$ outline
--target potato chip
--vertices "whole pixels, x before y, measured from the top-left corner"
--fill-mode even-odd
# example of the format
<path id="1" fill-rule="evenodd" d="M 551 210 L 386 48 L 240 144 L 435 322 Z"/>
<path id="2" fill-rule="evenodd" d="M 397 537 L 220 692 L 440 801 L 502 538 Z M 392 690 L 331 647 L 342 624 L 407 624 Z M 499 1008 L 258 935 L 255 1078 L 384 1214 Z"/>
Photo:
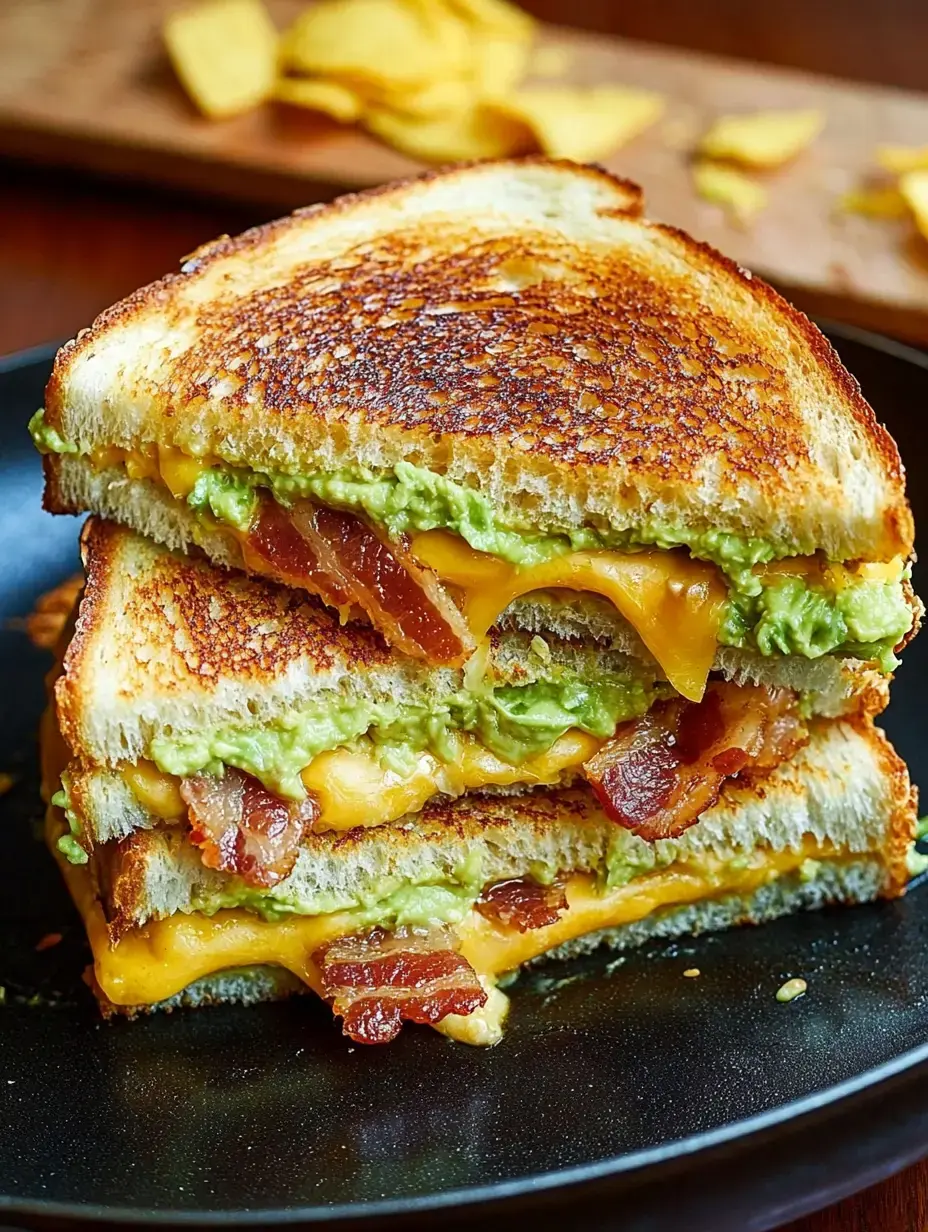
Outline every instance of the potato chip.
<path id="1" fill-rule="evenodd" d="M 172 13 L 165 20 L 162 33 L 173 66 L 186 91 L 203 114 L 215 117 L 233 116 L 256 106 L 273 94 L 277 72 L 278 37 L 276 29 L 260 0 L 208 0 L 204 3 Z"/>
<path id="2" fill-rule="evenodd" d="M 321 0 L 304 11 L 282 38 L 282 58 L 288 68 L 310 74 L 346 76 L 372 82 L 378 87 L 396 90 L 423 85 L 468 71 L 472 59 L 465 26 L 434 3 L 427 8 L 413 0 Z"/>
<path id="3" fill-rule="evenodd" d="M 727 159 L 749 167 L 764 168 L 776 168 L 789 161 L 812 142 L 824 127 L 825 117 L 820 110 L 797 110 L 793 111 L 766 111 L 737 115 L 722 116 L 716 119 L 700 143 L 700 153 L 714 159 Z"/>
<path id="4" fill-rule="evenodd" d="M 475 53 L 474 67 L 472 73 L 472 87 L 479 97 L 487 99 L 500 99 L 510 94 L 525 76 L 530 53 L 530 42 L 489 34 L 476 36 L 474 49 Z"/>
<path id="5" fill-rule="evenodd" d="M 879 166 L 892 174 L 901 175 L 911 171 L 928 170 L 928 146 L 919 147 L 883 146 L 877 149 L 876 160 Z"/>
<path id="6" fill-rule="evenodd" d="M 530 135 L 521 124 L 486 107 L 474 106 L 468 109 L 434 117 L 419 117 L 406 115 L 383 108 L 372 108 L 365 115 L 364 122 L 375 134 L 410 156 L 432 162 L 495 158 L 529 150 L 532 144 Z"/>
<path id="7" fill-rule="evenodd" d="M 591 161 L 613 153 L 657 120 L 664 110 L 665 100 L 659 93 L 630 87 L 602 86 L 588 89 L 564 87 L 530 87 L 516 91 L 509 97 L 494 104 L 500 111 L 527 124 L 541 149 L 551 157 Z"/>
<path id="8" fill-rule="evenodd" d="M 910 171 L 901 176 L 899 183 L 900 192 L 913 214 L 918 230 L 928 240 L 928 169 Z"/>
<path id="9" fill-rule="evenodd" d="M 472 108 L 474 91 L 471 82 L 458 78 L 450 78 L 440 81 L 432 82 L 412 90 L 406 90 L 400 93 L 384 92 L 371 101 L 375 107 L 383 106 L 392 111 L 399 112 L 407 116 L 434 117 L 446 115 L 451 112 L 466 110 Z"/>
<path id="10" fill-rule="evenodd" d="M 765 188 L 735 168 L 701 159 L 693 165 L 694 186 L 699 196 L 708 201 L 725 207 L 732 217 L 741 224 L 748 224 L 766 204 L 768 197 Z"/>
<path id="11" fill-rule="evenodd" d="M 528 13 L 506 0 L 444 0 L 445 4 L 453 11 L 461 15 L 470 26 L 489 32 L 523 41 L 530 41 L 535 34 L 536 22 Z"/>
<path id="12" fill-rule="evenodd" d="M 359 94 L 338 81 L 322 79 L 282 78 L 276 84 L 274 97 L 282 101 L 305 108 L 322 112 L 341 122 L 352 122 L 360 117 L 364 108 L 364 101 Z"/>
<path id="13" fill-rule="evenodd" d="M 854 188 L 841 197 L 836 205 L 839 212 L 859 214 L 871 218 L 897 218 L 905 216 L 908 210 L 905 199 L 897 187 L 893 185 Z"/>
<path id="14" fill-rule="evenodd" d="M 572 65 L 574 58 L 572 50 L 564 46 L 552 45 L 545 45 L 535 49 L 531 57 L 528 71 L 533 77 L 544 78 L 556 78 L 564 76 Z"/>

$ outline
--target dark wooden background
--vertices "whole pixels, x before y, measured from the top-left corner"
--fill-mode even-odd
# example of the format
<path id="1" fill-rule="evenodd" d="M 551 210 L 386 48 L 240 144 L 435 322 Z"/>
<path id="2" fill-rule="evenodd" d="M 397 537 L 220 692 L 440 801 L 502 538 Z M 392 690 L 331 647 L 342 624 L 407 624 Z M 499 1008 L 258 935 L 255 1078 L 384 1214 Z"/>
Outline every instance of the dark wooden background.
<path id="1" fill-rule="evenodd" d="M 202 200 L 0 162 L 0 354 L 70 336 L 110 302 L 175 266 L 181 256 L 215 234 L 237 231 L 268 216 L 266 209 Z M 678 46 L 928 92 L 928 0 L 525 0 L 525 6 L 545 19 Z M 928 1226 L 928 1162 L 790 1228 L 789 1232 L 923 1232 Z"/>

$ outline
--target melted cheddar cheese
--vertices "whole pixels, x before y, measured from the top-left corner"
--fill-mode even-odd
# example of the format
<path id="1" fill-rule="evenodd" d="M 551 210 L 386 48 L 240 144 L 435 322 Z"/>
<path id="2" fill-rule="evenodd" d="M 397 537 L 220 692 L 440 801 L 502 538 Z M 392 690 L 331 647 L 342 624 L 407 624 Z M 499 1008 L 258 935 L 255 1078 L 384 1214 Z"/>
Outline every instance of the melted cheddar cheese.
<path id="1" fill-rule="evenodd" d="M 441 580 L 464 591 L 464 614 L 475 637 L 481 640 L 511 602 L 524 594 L 543 589 L 564 589 L 595 592 L 607 597 L 634 628 L 677 692 L 693 701 L 701 700 L 717 649 L 718 631 L 727 590 L 717 566 L 690 558 L 685 553 L 656 550 L 631 553 L 612 551 L 584 551 L 565 554 L 533 566 L 519 567 L 473 549 L 456 536 L 444 531 L 430 531 L 413 537 L 411 550 L 418 560 L 434 570 Z"/>
<path id="2" fill-rule="evenodd" d="M 557 784 L 569 771 L 577 771 L 601 747 L 602 741 L 575 728 L 563 734 L 548 750 L 517 765 L 502 760 L 473 738 L 461 738 L 459 761 L 447 764 L 428 752 L 418 754 L 413 771 L 403 776 L 383 766 L 372 749 L 336 749 L 319 754 L 301 774 L 305 788 L 316 796 L 321 812 L 313 828 L 318 831 L 350 829 L 359 826 L 377 826 L 418 811 L 438 791 L 454 796 L 492 786 Z M 151 762 L 145 761 L 123 767 L 122 777 L 142 805 L 161 820 L 186 816 L 187 809 L 179 790 L 180 779 L 160 771 Z"/>
<path id="3" fill-rule="evenodd" d="M 145 449 L 128 450 L 113 446 L 96 449 L 90 455 L 91 464 L 99 470 L 123 466 L 131 479 L 149 479 L 166 486 L 175 499 L 185 499 L 192 491 L 201 473 L 216 463 L 211 459 L 193 457 L 174 447 L 150 445 Z"/>
<path id="4" fill-rule="evenodd" d="M 48 809 L 47 838 L 86 926 L 92 951 L 94 976 L 101 991 L 116 1006 L 146 1006 L 172 997 L 198 979 L 227 969 L 269 964 L 286 968 L 316 992 L 320 991 L 319 975 L 311 956 L 324 942 L 353 931 L 350 911 L 315 917 L 289 916 L 273 923 L 243 909 L 222 909 L 212 917 L 178 914 L 137 928 L 112 945 L 101 906 L 95 896 L 88 867 L 71 865 L 55 852 L 55 841 L 64 828 L 59 809 Z M 494 987 L 495 978 L 552 949 L 586 934 L 635 922 L 657 910 L 730 894 L 748 895 L 773 878 L 796 871 L 807 857 L 835 858 L 835 850 L 808 839 L 800 851 L 769 853 L 750 867 L 736 868 L 711 859 L 648 873 L 619 888 L 603 889 L 590 874 L 574 874 L 566 884 L 567 908 L 552 926 L 519 933 L 472 911 L 458 927 L 461 950 L 492 994 L 484 1013 L 447 1020 L 439 1028 L 464 1042 L 488 1043 L 498 1039 L 507 1001 Z"/>
<path id="5" fill-rule="evenodd" d="M 554 785 L 569 771 L 578 771 L 604 742 L 575 728 L 562 735 L 548 750 L 517 765 L 502 760 L 473 738 L 462 739 L 460 758 L 456 763 L 445 763 L 428 752 L 419 753 L 414 771 L 402 777 L 383 767 L 371 752 L 339 749 L 321 753 L 302 774 L 303 785 L 318 799 L 321 812 L 314 829 L 348 829 L 358 826 L 375 826 L 420 810 L 427 800 L 439 792 L 454 796 L 492 786 L 527 785 Z"/>
<path id="6" fill-rule="evenodd" d="M 464 613 L 477 640 L 481 641 L 502 612 L 516 597 L 541 589 L 559 588 L 600 593 L 610 600 L 635 629 L 663 670 L 669 683 L 687 699 L 700 701 L 717 648 L 717 635 L 727 589 L 716 566 L 689 558 L 685 553 L 658 551 L 626 553 L 615 551 L 575 552 L 528 567 L 513 566 L 491 555 L 475 551 L 457 536 L 445 531 L 430 531 L 413 537 L 413 553 L 443 581 L 465 591 Z M 130 477 L 163 483 L 176 499 L 185 499 L 213 460 L 193 458 L 172 447 L 154 446 L 131 451 L 116 447 L 97 449 L 90 456 L 96 469 L 123 466 Z M 247 552 L 248 534 L 227 527 L 243 549 Z M 249 554 L 249 564 L 262 573 L 261 562 Z"/>
<path id="7" fill-rule="evenodd" d="M 727 588 L 720 570 L 714 564 L 689 557 L 684 551 L 647 550 L 629 553 L 614 550 L 576 551 L 530 566 L 521 567 L 471 548 L 462 538 L 448 531 L 434 530 L 413 536 L 412 553 L 442 580 L 462 591 L 464 614 L 478 643 L 515 598 L 544 588 L 595 592 L 609 599 L 635 630 L 676 692 L 693 702 L 702 698 L 715 655 Z M 131 477 L 161 482 L 177 500 L 188 497 L 202 471 L 215 464 L 214 458 L 193 459 L 176 448 L 151 445 L 133 452 L 114 447 L 95 450 L 90 459 L 97 468 L 122 465 Z M 786 574 L 802 576 L 837 591 L 860 580 L 896 580 L 901 560 L 851 567 L 825 562 L 816 557 L 798 557 L 757 567 L 759 578 Z M 267 566 L 249 550 L 248 534 L 231 527 L 224 528 L 240 545 L 249 567 L 264 573 Z"/>

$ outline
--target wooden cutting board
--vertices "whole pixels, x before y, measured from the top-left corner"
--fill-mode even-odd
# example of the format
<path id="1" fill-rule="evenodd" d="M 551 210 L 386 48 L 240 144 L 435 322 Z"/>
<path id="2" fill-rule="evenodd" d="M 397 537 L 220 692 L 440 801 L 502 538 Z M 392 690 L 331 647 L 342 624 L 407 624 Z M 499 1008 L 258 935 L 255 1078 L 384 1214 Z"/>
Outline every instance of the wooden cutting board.
<path id="1" fill-rule="evenodd" d="M 668 113 L 658 125 L 606 161 L 608 167 L 644 185 L 650 216 L 677 224 L 771 279 L 808 309 L 928 344 L 928 246 L 908 220 L 886 221 L 836 214 L 835 201 L 870 169 L 877 144 L 928 145 L 928 96 L 857 84 L 549 27 L 541 39 L 566 47 L 572 55 L 565 81 L 587 84 L 618 82 L 658 89 L 669 97 Z M 0 7 L 0 152 L 47 164 L 95 170 L 288 208 L 419 171 L 421 166 L 357 130 L 312 114 L 272 105 L 221 123 L 200 117 L 177 85 L 162 49 L 158 25 L 171 0 L 4 0 Z M 719 208 L 695 197 L 688 164 L 693 144 L 713 115 L 767 107 L 820 107 L 829 117 L 823 136 L 792 165 L 767 177 L 771 202 L 749 229 L 739 229 Z M 302 7 L 302 0 L 272 0 L 269 7 L 281 27 Z"/>

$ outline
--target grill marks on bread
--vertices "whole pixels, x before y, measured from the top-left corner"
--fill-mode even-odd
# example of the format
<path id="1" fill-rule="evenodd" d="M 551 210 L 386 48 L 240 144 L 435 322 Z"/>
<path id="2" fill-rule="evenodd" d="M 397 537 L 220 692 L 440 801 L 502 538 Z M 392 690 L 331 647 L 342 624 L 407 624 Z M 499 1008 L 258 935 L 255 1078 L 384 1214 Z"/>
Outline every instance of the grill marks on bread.
<path id="1" fill-rule="evenodd" d="M 632 469 L 661 467 L 665 477 L 693 478 L 722 455 L 734 472 L 755 478 L 772 477 L 784 466 L 809 462 L 807 432 L 790 407 L 790 386 L 782 371 L 765 362 L 754 339 L 711 313 L 698 296 L 698 285 L 670 285 L 628 262 L 613 270 L 601 253 L 579 252 L 553 235 L 533 235 L 531 245 L 503 239 L 479 243 L 466 233 L 446 237 L 443 250 L 430 255 L 436 236 L 430 228 L 406 231 L 357 248 L 337 261 L 306 263 L 284 284 L 205 304 L 198 312 L 195 344 L 171 366 L 177 422 L 187 418 L 183 407 L 214 396 L 218 388 L 231 415 L 245 417 L 257 402 L 274 417 L 318 416 L 336 428 L 360 416 L 369 428 L 422 431 L 432 437 L 507 435 L 514 449 L 550 457 L 559 465 L 608 464 L 617 458 Z"/>
<path id="2" fill-rule="evenodd" d="M 306 473 L 360 463 L 388 467 L 405 458 L 481 487 L 507 520 L 546 527 L 592 517 L 631 527 L 650 514 L 697 531 L 710 528 L 780 540 L 789 554 L 823 549 L 835 559 L 886 559 L 912 551 L 912 528 L 897 451 L 820 331 L 761 281 L 679 231 L 640 219 L 640 191 L 598 169 L 529 158 L 464 167 L 337 201 L 204 247 L 171 276 L 118 304 L 60 353 L 47 392 L 48 422 L 83 447 L 138 436 L 223 454 L 227 461 Z M 102 389 L 112 410 L 104 423 L 97 412 Z"/>

